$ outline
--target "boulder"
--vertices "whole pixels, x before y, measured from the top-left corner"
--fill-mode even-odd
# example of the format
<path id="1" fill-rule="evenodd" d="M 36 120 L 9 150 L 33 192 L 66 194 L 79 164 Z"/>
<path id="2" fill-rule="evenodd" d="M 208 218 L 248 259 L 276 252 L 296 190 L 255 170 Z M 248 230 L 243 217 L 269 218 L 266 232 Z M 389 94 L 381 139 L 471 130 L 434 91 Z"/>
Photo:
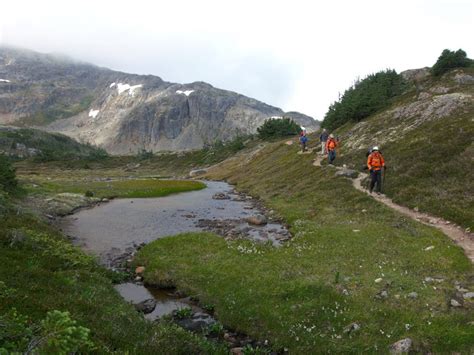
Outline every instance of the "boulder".
<path id="1" fill-rule="evenodd" d="M 195 312 L 190 318 L 180 319 L 175 320 L 178 325 L 187 330 L 194 332 L 201 332 L 207 329 L 212 325 L 216 323 L 216 320 L 208 314 L 201 312 Z"/>
<path id="2" fill-rule="evenodd" d="M 266 225 L 268 221 L 267 222 L 267 218 L 263 215 L 260 214 L 256 215 L 246 218 L 246 222 L 252 225 Z"/>
<path id="3" fill-rule="evenodd" d="M 208 170 L 206 169 L 194 169 L 196 170 L 192 170 L 189 172 L 189 176 L 191 177 L 194 177 L 202 175 L 206 173 L 207 173 Z"/>
<path id="4" fill-rule="evenodd" d="M 398 341 L 390 346 L 390 353 L 393 354 L 397 354 L 408 353 L 411 349 L 412 351 L 412 346 L 413 344 L 412 339 L 408 338 L 406 338 Z"/>
<path id="5" fill-rule="evenodd" d="M 134 305 L 135 309 L 140 312 L 146 314 L 153 312 L 156 306 L 156 301 L 153 299 L 148 299 Z"/>

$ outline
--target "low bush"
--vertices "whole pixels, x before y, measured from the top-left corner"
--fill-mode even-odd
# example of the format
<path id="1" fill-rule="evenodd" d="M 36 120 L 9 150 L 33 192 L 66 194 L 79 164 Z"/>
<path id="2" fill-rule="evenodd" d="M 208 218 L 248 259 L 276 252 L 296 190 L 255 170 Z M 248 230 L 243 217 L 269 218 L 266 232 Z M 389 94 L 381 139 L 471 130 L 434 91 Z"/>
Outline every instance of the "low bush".
<path id="1" fill-rule="evenodd" d="M 18 182 L 16 178 L 15 170 L 9 158 L 2 154 L 0 154 L 0 190 L 7 193 L 11 193 L 17 190 L 18 186 Z"/>

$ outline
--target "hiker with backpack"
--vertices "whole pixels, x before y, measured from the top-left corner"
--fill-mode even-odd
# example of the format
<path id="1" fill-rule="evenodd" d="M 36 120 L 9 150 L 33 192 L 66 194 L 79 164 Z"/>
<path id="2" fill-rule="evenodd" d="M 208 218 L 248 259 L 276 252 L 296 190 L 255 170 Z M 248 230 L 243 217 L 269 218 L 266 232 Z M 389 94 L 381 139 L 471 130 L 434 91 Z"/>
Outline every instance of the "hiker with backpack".
<path id="1" fill-rule="evenodd" d="M 367 166 L 370 172 L 371 179 L 369 189 L 371 194 L 376 184 L 376 191 L 379 195 L 381 193 L 382 183 L 382 174 L 385 167 L 385 162 L 383 157 L 377 146 L 373 146 L 372 150 L 367 159 Z"/>
<path id="2" fill-rule="evenodd" d="M 307 136 L 306 135 L 306 131 L 305 129 L 301 131 L 300 136 L 300 143 L 302 147 L 302 153 L 306 151 L 306 144 L 308 140 Z M 303 126 L 302 128 L 304 128 Z"/>
<path id="3" fill-rule="evenodd" d="M 334 161 L 336 157 L 336 149 L 338 145 L 338 143 L 334 137 L 334 135 L 330 133 L 329 138 L 326 143 L 326 151 L 328 155 L 328 160 L 329 164 L 333 164 Z"/>
<path id="4" fill-rule="evenodd" d="M 323 130 L 320 136 L 321 150 L 321 155 L 324 155 L 326 152 L 326 144 L 329 136 L 326 129 L 323 129 Z"/>

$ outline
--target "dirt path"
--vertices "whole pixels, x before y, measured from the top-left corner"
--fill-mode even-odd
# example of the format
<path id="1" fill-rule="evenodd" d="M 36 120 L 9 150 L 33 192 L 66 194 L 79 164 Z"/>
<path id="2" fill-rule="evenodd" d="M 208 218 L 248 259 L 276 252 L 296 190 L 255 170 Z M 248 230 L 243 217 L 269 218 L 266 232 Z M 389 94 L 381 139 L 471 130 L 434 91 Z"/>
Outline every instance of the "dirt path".
<path id="1" fill-rule="evenodd" d="M 368 194 L 374 199 L 399 212 L 404 215 L 427 225 L 435 227 L 440 230 L 462 248 L 469 259 L 474 263 L 474 233 L 467 232 L 462 228 L 450 222 L 438 217 L 433 216 L 429 214 L 416 211 L 394 203 L 391 199 L 384 195 L 370 194 L 368 190 L 363 186 L 362 182 L 368 175 L 364 173 L 359 173 L 359 175 L 356 179 L 352 179 L 353 187 L 362 192 Z M 325 158 L 318 154 L 313 163 L 314 166 L 321 167 L 321 161 Z M 334 167 L 337 169 L 343 169 L 339 167 Z"/>

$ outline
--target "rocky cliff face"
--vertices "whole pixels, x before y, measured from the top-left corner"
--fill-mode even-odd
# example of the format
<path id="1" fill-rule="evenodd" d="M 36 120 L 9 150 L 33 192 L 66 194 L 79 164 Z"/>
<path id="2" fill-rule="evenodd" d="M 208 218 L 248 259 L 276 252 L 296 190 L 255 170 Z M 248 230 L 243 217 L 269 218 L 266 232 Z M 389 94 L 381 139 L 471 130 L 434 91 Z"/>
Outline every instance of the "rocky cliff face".
<path id="1" fill-rule="evenodd" d="M 164 81 L 158 77 L 122 73 L 62 58 L 21 50 L 0 47 L 0 124 L 18 124 L 28 126 L 41 126 L 48 131 L 61 132 L 80 141 L 100 146 L 115 154 L 132 154 L 144 149 L 150 151 L 171 151 L 196 149 L 219 140 L 228 140 L 240 134 L 254 133 L 264 120 L 276 116 L 288 116 L 311 131 L 317 128 L 318 123 L 308 116 L 296 112 L 286 113 L 280 109 L 233 92 L 218 89 L 202 82 L 181 85 Z"/>

